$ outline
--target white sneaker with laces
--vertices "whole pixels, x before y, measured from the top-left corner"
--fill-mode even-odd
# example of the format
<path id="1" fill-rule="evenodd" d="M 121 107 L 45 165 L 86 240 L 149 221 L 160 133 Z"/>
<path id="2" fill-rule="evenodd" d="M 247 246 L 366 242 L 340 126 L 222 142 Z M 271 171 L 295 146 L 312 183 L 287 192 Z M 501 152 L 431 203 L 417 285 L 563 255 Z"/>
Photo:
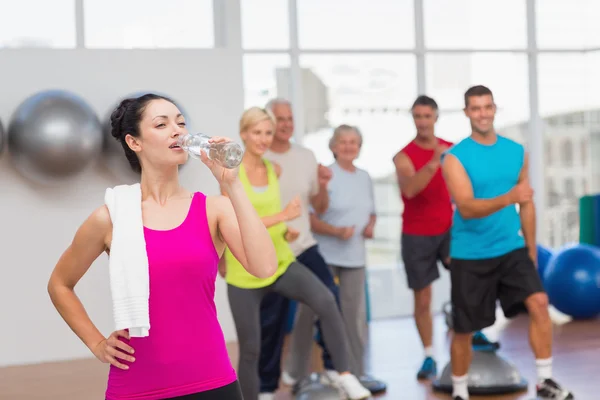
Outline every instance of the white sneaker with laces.
<path id="1" fill-rule="evenodd" d="M 371 392 L 363 386 L 355 376 L 351 374 L 345 374 L 339 375 L 338 384 L 345 393 L 349 400 L 362 400 L 371 398 Z"/>

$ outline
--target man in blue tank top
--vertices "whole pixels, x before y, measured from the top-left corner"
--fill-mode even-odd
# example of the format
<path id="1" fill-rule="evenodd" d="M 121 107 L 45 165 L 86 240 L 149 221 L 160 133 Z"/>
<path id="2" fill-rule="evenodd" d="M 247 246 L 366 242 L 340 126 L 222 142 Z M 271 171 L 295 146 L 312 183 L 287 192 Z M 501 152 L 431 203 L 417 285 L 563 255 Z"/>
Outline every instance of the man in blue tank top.
<path id="1" fill-rule="evenodd" d="M 548 310 L 548 300 L 537 271 L 536 258 L 535 206 L 528 176 L 528 156 L 521 145 L 496 133 L 493 125 L 496 109 L 492 92 L 484 86 L 473 86 L 465 92 L 465 114 L 470 119 L 472 134 L 448 150 L 443 160 L 443 173 L 453 201 L 456 205 L 451 233 L 450 254 L 451 294 L 454 334 L 451 347 L 453 400 L 468 400 L 467 374 L 471 359 L 471 334 L 495 323 L 496 302 L 499 300 L 505 316 L 510 319 L 526 309 L 531 319 L 530 329 L 531 347 L 535 356 L 538 376 L 537 393 L 539 399 L 574 399 L 573 394 L 563 388 L 552 378 L 552 325 Z"/>

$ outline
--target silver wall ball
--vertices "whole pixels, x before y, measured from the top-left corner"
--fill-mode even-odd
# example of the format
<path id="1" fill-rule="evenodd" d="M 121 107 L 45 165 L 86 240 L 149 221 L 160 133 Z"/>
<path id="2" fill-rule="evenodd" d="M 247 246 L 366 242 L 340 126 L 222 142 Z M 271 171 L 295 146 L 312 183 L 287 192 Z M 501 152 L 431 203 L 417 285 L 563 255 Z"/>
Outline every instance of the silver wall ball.
<path id="1" fill-rule="evenodd" d="M 60 90 L 48 90 L 33 95 L 26 99 L 15 111 L 8 127 L 8 146 L 12 161 L 19 172 L 32 181 L 46 185 L 54 185 L 77 176 L 90 166 L 101 154 L 103 141 L 102 126 L 93 109 L 80 97 L 72 93 Z"/>
<path id="2" fill-rule="evenodd" d="M 0 155 L 1 155 L 4 149 L 6 141 L 6 135 L 2 121 L 0 119 Z"/>

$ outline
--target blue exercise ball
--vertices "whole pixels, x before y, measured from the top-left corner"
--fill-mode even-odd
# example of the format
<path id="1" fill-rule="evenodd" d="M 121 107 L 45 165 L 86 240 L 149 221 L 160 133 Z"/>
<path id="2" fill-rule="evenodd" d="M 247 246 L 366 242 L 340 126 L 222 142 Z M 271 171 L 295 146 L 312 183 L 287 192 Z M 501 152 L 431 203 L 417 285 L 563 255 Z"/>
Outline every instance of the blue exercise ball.
<path id="1" fill-rule="evenodd" d="M 550 260 L 544 275 L 544 284 L 551 304 L 563 313 L 577 319 L 585 319 L 592 318 L 600 314 L 600 249 L 586 244 L 572 245 L 560 251 Z"/>
<path id="2" fill-rule="evenodd" d="M 537 248 L 537 256 L 538 272 L 541 279 L 544 280 L 544 275 L 550 260 L 554 254 L 552 250 L 549 248 L 538 243 Z"/>

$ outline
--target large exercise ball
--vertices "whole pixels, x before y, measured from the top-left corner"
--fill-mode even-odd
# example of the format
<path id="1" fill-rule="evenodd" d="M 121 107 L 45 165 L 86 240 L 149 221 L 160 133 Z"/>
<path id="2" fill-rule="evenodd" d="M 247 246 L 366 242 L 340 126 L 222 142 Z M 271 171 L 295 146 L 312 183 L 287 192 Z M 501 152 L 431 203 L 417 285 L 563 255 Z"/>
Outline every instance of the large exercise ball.
<path id="1" fill-rule="evenodd" d="M 340 388 L 336 388 L 330 380 L 322 374 L 312 373 L 310 376 L 297 383 L 293 389 L 293 392 L 296 400 L 338 400 L 343 398 Z"/>
<path id="2" fill-rule="evenodd" d="M 103 149 L 105 164 L 111 175 L 123 183 L 132 183 L 139 182 L 140 178 L 140 174 L 132 169 L 126 157 L 121 143 L 112 136 L 111 130 L 112 130 L 110 118 L 112 113 L 125 98 L 137 98 L 150 93 L 166 97 L 174 101 L 186 119 L 186 124 L 189 131 L 192 132 L 190 118 L 187 113 L 176 100 L 167 94 L 155 91 L 140 91 L 125 95 L 117 99 L 111 106 L 103 119 L 103 124 L 104 138 Z"/>
<path id="3" fill-rule="evenodd" d="M 26 177 L 34 182 L 46 185 L 59 183 L 74 177 L 82 172 L 88 167 L 101 155 L 103 139 L 101 123 L 93 110 L 81 97 L 69 92 L 58 90 L 47 90 L 28 97 L 15 111 L 8 127 L 8 145 L 11 158 L 16 168 Z"/>
<path id="4" fill-rule="evenodd" d="M 600 314 L 600 249 L 586 244 L 580 244 L 568 247 L 558 252 L 551 260 L 544 274 L 544 284 L 551 304 L 561 312 L 576 319 L 583 319 L 592 318 Z"/>
<path id="5" fill-rule="evenodd" d="M 554 253 L 551 249 L 538 243 L 537 248 L 537 258 L 538 272 L 541 279 L 544 280 L 544 275 L 548 264 Z"/>
<path id="6" fill-rule="evenodd" d="M 1 120 L 0 121 L 0 155 L 1 155 L 4 149 L 5 143 L 6 141 L 5 136 L 5 132 L 3 124 Z"/>

